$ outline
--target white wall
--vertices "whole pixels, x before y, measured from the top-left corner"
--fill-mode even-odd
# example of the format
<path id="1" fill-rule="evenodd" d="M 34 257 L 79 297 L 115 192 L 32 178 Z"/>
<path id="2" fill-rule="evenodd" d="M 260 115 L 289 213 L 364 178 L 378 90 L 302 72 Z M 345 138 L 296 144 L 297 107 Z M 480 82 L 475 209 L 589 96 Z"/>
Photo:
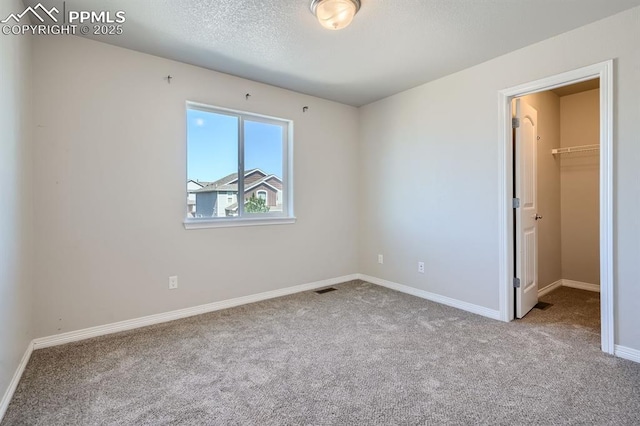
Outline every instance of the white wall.
<path id="1" fill-rule="evenodd" d="M 33 335 L 31 323 L 31 302 L 32 292 L 30 271 L 33 267 L 31 240 L 31 144 L 28 130 L 32 122 L 29 112 L 30 104 L 31 41 L 29 37 L 1 35 L 0 40 L 0 232 L 0 325 L 0 400 L 4 394 Z M 19 0 L 0 2 L 0 17 L 24 8 Z"/>
<path id="2" fill-rule="evenodd" d="M 366 106 L 361 109 L 360 150 L 360 202 L 363 218 L 360 223 L 360 270 L 364 273 L 497 310 L 499 306 L 498 270 L 499 156 L 498 92 L 503 89 L 605 60 L 615 58 L 614 180 L 615 184 L 614 207 L 615 343 L 640 350 L 640 318 L 637 314 L 637 303 L 639 299 L 640 253 L 640 147 L 637 134 L 637 124 L 640 120 L 640 43 L 640 8 L 636 8 Z M 426 274 L 418 274 L 416 264 L 419 260 L 426 261 Z M 385 254 L 385 265 L 377 265 L 377 253 Z"/>
<path id="3" fill-rule="evenodd" d="M 596 151 L 578 154 L 563 155 L 561 159 L 562 217 L 562 278 L 596 285 L 600 285 L 599 250 L 599 156 Z M 561 97 L 561 108 L 561 147 L 599 144 L 600 127 L 599 89 Z"/>
<path id="4" fill-rule="evenodd" d="M 353 196 L 357 191 L 357 170 L 358 112 L 355 108 L 191 66 L 76 37 L 38 37 L 34 42 L 34 89 L 37 94 L 35 146 L 36 213 L 35 228 L 37 234 L 35 316 L 37 336 L 44 336 L 350 274 L 357 272 L 357 216 Z M 296 224 L 186 231 L 182 223 L 185 213 L 186 148 L 185 104 L 187 100 L 295 120 L 294 172 Z M 179 290 L 168 291 L 168 276 L 179 275 Z M 169 74 L 174 77 L 169 85 L 165 78 Z M 150 215 L 148 205 L 156 208 Z"/>

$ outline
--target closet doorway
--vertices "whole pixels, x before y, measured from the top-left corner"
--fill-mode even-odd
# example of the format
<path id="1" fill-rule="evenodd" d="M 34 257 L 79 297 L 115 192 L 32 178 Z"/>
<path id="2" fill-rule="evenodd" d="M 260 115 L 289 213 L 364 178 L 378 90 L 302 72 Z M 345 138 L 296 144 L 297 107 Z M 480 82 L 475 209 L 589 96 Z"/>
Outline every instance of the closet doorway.
<path id="1" fill-rule="evenodd" d="M 532 250 L 519 266 L 519 256 L 515 256 L 514 267 L 521 280 L 520 292 L 516 289 L 515 309 L 517 318 L 524 318 L 525 322 L 546 323 L 567 323 L 600 334 L 599 189 L 599 112 L 599 79 L 593 79 L 517 98 L 512 101 L 513 114 L 521 116 L 514 129 L 514 188 L 522 193 L 520 212 L 514 215 L 516 242 L 516 250 Z"/>
<path id="2" fill-rule="evenodd" d="M 501 224 L 504 228 L 500 238 L 501 260 L 501 318 L 506 321 L 522 317 L 526 321 L 568 322 L 600 332 L 602 351 L 613 353 L 612 202 L 612 62 L 608 61 L 499 92 L 503 130 L 501 152 L 504 162 L 501 172 Z"/>

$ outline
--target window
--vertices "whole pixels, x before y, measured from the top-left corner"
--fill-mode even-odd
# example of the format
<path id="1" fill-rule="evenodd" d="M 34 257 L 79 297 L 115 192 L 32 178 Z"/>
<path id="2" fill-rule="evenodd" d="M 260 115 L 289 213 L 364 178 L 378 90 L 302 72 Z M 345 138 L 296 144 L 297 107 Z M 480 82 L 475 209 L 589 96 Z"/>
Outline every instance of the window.
<path id="1" fill-rule="evenodd" d="M 292 165 L 291 157 L 292 121 L 218 108 L 187 102 L 187 182 L 199 182 L 200 188 L 188 188 L 188 199 L 192 207 L 185 220 L 185 227 L 189 229 L 195 228 L 259 224 L 290 223 L 294 222 L 290 172 Z M 277 194 L 269 205 L 268 191 Z"/>

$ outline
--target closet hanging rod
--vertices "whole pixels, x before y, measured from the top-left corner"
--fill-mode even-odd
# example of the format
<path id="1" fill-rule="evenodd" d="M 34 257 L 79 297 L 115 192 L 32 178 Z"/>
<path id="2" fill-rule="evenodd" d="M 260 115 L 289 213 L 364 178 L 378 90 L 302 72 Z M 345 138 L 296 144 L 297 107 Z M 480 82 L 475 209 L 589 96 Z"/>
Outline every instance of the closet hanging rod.
<path id="1" fill-rule="evenodd" d="M 562 154 L 582 152 L 588 152 L 599 151 L 599 147 L 598 143 L 593 145 L 588 145 L 576 146 L 561 148 L 552 149 L 552 154 L 554 155 L 558 154 Z"/>

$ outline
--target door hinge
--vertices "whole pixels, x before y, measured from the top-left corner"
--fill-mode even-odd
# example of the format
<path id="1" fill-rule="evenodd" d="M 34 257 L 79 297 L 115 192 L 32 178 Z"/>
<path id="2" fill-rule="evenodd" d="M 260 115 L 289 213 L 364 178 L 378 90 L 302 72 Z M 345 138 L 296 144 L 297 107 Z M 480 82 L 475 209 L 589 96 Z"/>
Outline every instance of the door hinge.
<path id="1" fill-rule="evenodd" d="M 513 287 L 516 288 L 520 288 L 520 279 L 514 277 L 513 282 Z"/>
<path id="2" fill-rule="evenodd" d="M 518 118 L 512 118 L 512 128 L 519 128 L 520 126 L 520 119 Z"/>
<path id="3" fill-rule="evenodd" d="M 512 201 L 512 206 L 514 209 L 519 208 L 520 208 L 520 199 L 518 198 L 513 198 Z"/>

